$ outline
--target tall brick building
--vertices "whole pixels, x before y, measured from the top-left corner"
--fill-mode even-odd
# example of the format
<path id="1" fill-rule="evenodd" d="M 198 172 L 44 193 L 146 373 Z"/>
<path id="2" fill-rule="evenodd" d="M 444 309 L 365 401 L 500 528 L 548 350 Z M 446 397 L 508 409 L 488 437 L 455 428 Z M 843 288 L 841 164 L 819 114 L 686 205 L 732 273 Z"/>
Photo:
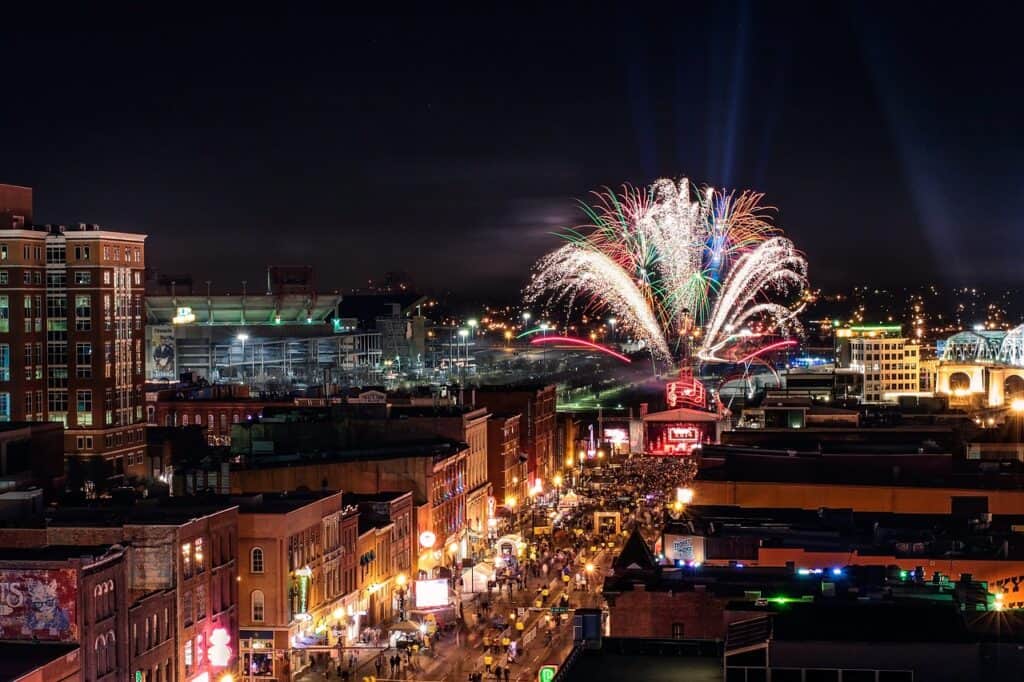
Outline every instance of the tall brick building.
<path id="1" fill-rule="evenodd" d="M 110 462 L 115 472 L 144 474 L 143 354 L 144 252 L 145 235 L 104 230 L 97 225 L 41 226 L 32 224 L 32 189 L 0 184 L 0 421 L 56 421 L 65 424 L 65 453 L 99 457 Z"/>

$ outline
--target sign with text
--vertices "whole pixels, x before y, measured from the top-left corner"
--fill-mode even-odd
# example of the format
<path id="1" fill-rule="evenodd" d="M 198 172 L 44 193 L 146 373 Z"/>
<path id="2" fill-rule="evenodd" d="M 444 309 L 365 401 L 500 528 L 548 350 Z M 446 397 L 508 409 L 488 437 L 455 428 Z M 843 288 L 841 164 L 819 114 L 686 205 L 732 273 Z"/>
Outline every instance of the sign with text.
<path id="1" fill-rule="evenodd" d="M 76 571 L 72 569 L 53 569 L 49 570 L 0 570 L 0 639 L 19 640 L 78 641 L 77 603 L 77 584 Z"/>

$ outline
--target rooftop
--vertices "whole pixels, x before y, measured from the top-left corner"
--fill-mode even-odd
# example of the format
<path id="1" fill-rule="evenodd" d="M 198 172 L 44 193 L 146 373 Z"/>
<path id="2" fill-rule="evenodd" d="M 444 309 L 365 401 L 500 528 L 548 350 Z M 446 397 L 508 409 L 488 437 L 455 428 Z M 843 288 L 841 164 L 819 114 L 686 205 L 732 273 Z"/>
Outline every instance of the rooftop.
<path id="1" fill-rule="evenodd" d="M 410 491 L 383 491 L 376 493 L 357 493 L 347 492 L 343 494 L 343 503 L 345 506 L 363 503 L 382 502 L 390 502 L 406 495 L 411 495 Z"/>
<path id="2" fill-rule="evenodd" d="M 75 559 L 82 559 L 88 561 L 94 561 L 100 559 L 112 551 L 112 546 L 108 544 L 100 544 L 98 545 L 49 545 L 41 547 L 23 548 L 16 548 L 8 547 L 0 548 L 0 562 L 36 562 L 43 561 L 62 562 Z"/>
<path id="3" fill-rule="evenodd" d="M 270 492 L 232 496 L 232 500 L 238 504 L 240 514 L 287 514 L 298 510 L 337 494 L 338 491 L 301 491 L 297 492 Z"/>
<path id="4" fill-rule="evenodd" d="M 0 645 L 0 679 L 7 680 L 16 680 L 23 677 L 44 666 L 79 649 L 79 645 L 75 643 L 58 643 L 20 642 L 2 641 Z"/>
<path id="5" fill-rule="evenodd" d="M 808 551 L 833 552 L 855 552 L 863 558 L 873 555 L 928 559 L 948 559 L 954 551 L 958 558 L 981 558 L 995 560 L 1024 560 L 1024 536 L 1014 530 L 1024 525 L 1024 515 L 998 515 L 982 518 L 966 515 L 912 514 L 854 512 L 848 509 L 827 509 L 811 510 L 788 508 L 768 509 L 707 505 L 690 505 L 678 520 L 668 522 L 663 529 L 666 534 L 692 535 L 721 539 L 723 544 L 710 543 L 705 546 L 706 560 L 753 558 L 758 548 L 799 548 Z"/>
<path id="6" fill-rule="evenodd" d="M 40 518 L 14 521 L 15 527 L 118 527 L 126 525 L 157 525 L 180 526 L 200 518 L 234 508 L 236 504 L 226 497 L 206 496 L 202 497 L 174 497 L 140 500 L 133 503 L 108 500 L 97 500 L 78 506 L 70 506 L 47 508 Z"/>
<path id="7" fill-rule="evenodd" d="M 468 450 L 467 444 L 440 438 L 409 440 L 380 447 L 329 450 L 318 452 L 305 452 L 282 454 L 261 455 L 242 465 L 235 465 L 234 469 L 254 469 L 299 466 L 317 462 L 336 461 L 375 461 L 408 458 L 428 458 L 438 462 Z"/>

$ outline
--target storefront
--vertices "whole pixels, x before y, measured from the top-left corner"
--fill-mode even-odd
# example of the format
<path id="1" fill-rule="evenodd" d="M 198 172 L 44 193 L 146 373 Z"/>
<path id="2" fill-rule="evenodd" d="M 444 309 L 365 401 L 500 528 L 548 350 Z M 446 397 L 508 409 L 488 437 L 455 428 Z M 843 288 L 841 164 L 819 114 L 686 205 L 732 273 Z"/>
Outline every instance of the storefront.
<path id="1" fill-rule="evenodd" d="M 288 645 L 288 632 L 283 630 L 248 630 L 244 629 L 239 631 L 243 675 L 247 679 L 268 681 L 273 680 L 285 681 L 290 679 L 290 666 L 284 660 Z"/>

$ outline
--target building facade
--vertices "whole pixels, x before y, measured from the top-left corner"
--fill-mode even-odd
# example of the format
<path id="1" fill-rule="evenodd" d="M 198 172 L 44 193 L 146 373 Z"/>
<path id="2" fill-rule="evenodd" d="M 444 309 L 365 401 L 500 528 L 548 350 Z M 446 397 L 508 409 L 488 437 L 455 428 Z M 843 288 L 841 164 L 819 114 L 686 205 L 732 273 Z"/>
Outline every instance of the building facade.
<path id="1" fill-rule="evenodd" d="M 309 663 L 309 648 L 351 644 L 343 628 L 349 618 L 342 601 L 345 594 L 342 525 L 344 513 L 339 493 L 257 494 L 242 500 L 240 507 L 239 549 L 243 564 L 240 574 L 240 637 L 242 644 L 243 668 L 255 677 L 289 680 L 289 671 L 297 671 Z"/>
<path id="2" fill-rule="evenodd" d="M 488 475 L 497 504 L 514 507 L 527 498 L 527 488 L 528 476 L 527 463 L 520 450 L 520 414 L 503 414 L 492 415 L 488 423 Z"/>
<path id="3" fill-rule="evenodd" d="M 867 403 L 894 402 L 898 394 L 917 394 L 920 390 L 920 344 L 903 337 L 901 325 L 863 325 L 836 330 L 836 334 L 840 349 L 836 356 L 841 359 L 850 358 L 845 366 L 858 371 L 863 375 L 861 401 Z"/>
<path id="4" fill-rule="evenodd" d="M 144 454 L 142 386 L 143 382 L 143 328 L 145 235 L 104 230 L 97 225 L 41 226 L 31 225 L 31 190 L 25 190 L 26 214 L 0 225 L 0 421 L 58 421 L 65 425 L 65 453 L 108 460 L 115 473 L 142 474 Z"/>
<path id="5" fill-rule="evenodd" d="M 530 385 L 519 387 L 486 387 L 477 392 L 477 402 L 492 411 L 515 412 L 521 414 L 520 429 L 520 448 L 528 457 L 527 468 L 531 486 L 552 476 L 559 470 L 564 453 L 557 453 L 557 433 L 556 414 L 557 400 L 556 385 Z"/>

